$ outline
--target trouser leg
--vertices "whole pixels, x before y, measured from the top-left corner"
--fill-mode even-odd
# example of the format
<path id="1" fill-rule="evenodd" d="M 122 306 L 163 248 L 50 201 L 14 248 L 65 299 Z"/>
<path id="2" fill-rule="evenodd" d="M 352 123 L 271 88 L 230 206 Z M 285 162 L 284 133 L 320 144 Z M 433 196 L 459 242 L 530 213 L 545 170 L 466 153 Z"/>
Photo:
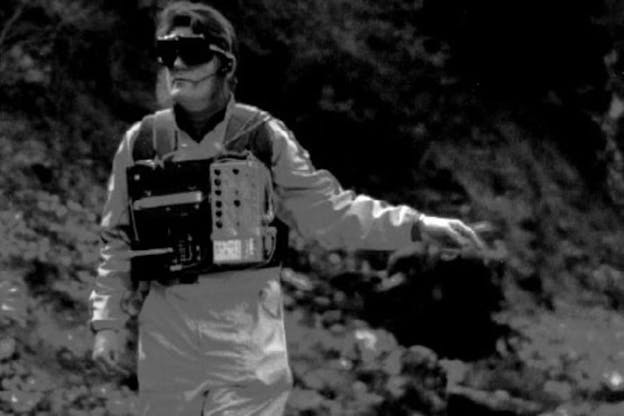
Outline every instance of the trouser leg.
<path id="1" fill-rule="evenodd" d="M 205 376 L 202 372 L 201 360 L 197 353 L 196 338 L 191 321 L 183 311 L 175 310 L 172 304 L 166 301 L 160 292 L 153 291 L 148 296 L 143 306 L 139 320 L 138 368 L 140 416 L 199 416 L 203 405 Z"/>
<path id="2" fill-rule="evenodd" d="M 144 416 L 177 415 L 200 415 L 203 409 L 208 416 L 277 416 L 282 415 L 291 385 L 291 375 L 288 366 L 280 288 L 274 271 L 266 270 L 240 277 L 230 276 L 220 279 L 205 279 L 201 284 L 166 288 L 154 284 L 143 306 L 139 320 L 139 347 L 138 356 L 139 394 Z"/>
<path id="3" fill-rule="evenodd" d="M 175 393 L 158 391 L 141 391 L 139 394 L 139 416 L 201 416 L 202 409 L 204 400 L 204 396 L 196 396 L 191 399 L 187 398 L 182 392 Z"/>
<path id="4" fill-rule="evenodd" d="M 254 384 L 245 386 L 230 386 L 215 388 L 211 389 L 206 396 L 203 408 L 202 416 L 282 416 L 284 412 L 290 390 L 290 381 L 285 379 L 283 382 L 275 384 L 271 386 L 263 386 L 258 384 Z"/>
<path id="5" fill-rule="evenodd" d="M 190 400 L 182 393 L 142 392 L 140 396 L 140 407 L 139 416 L 283 416 L 288 399 L 291 385 L 283 384 L 266 391 L 259 391 L 255 386 L 214 387 L 203 394 L 197 395 Z"/>

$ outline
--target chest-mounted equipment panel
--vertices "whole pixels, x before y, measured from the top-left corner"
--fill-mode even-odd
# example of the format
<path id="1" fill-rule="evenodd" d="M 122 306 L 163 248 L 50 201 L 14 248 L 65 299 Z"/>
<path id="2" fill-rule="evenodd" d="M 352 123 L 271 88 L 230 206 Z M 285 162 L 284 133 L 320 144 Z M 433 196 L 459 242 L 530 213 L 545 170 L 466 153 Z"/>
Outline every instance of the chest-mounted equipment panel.
<path id="1" fill-rule="evenodd" d="M 274 216 L 272 180 L 267 164 L 271 159 L 271 142 L 265 128 L 268 115 L 248 106 L 237 105 L 226 129 L 225 152 L 212 159 L 176 161 L 171 157 L 176 147 L 173 113 L 165 110 L 144 118 L 132 152 L 134 163 L 126 170 L 129 201 L 132 274 L 134 280 L 166 280 L 173 276 L 194 275 L 226 270 L 276 266 L 280 264 L 288 243 L 287 227 Z"/>
<path id="2" fill-rule="evenodd" d="M 271 263 L 276 246 L 276 228 L 271 225 L 274 219 L 271 197 L 272 193 L 270 176 L 265 166 L 251 155 L 236 158 L 231 155 L 214 159 L 174 162 L 159 164 L 152 161 L 142 161 L 128 168 L 128 190 L 130 207 L 131 243 L 133 254 L 133 268 L 138 268 L 140 279 L 153 279 L 155 274 L 187 273 L 198 274 L 221 270 L 260 267 Z"/>

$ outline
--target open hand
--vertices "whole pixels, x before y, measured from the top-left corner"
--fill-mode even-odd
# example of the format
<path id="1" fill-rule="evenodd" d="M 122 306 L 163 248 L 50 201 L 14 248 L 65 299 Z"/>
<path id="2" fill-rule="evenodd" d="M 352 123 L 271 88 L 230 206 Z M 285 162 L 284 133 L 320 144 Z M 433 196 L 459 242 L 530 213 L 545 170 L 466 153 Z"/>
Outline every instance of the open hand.
<path id="1" fill-rule="evenodd" d="M 433 216 L 421 215 L 418 225 L 423 242 L 437 244 L 443 247 L 476 249 L 480 250 L 485 249 L 485 244 L 477 234 L 475 230 L 467 225 L 459 219 L 436 217 Z"/>

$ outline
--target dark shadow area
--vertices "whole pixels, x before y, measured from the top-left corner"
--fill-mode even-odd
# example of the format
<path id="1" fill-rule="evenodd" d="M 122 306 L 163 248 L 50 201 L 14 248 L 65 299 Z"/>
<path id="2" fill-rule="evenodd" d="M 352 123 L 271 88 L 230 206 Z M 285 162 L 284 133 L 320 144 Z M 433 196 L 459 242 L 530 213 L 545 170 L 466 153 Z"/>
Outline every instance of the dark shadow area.
<path id="1" fill-rule="evenodd" d="M 496 341 L 506 333 L 506 328 L 494 322 L 492 314 L 500 310 L 503 298 L 500 282 L 504 269 L 504 263 L 497 261 L 490 261 L 475 255 L 465 254 L 446 260 L 437 253 L 424 255 L 420 253 L 410 253 L 410 255 L 394 258 L 389 269 L 389 278 L 376 282 L 372 279 L 366 280 L 349 272 L 332 278 L 331 286 L 348 294 L 350 302 L 342 307 L 369 323 L 373 327 L 383 328 L 394 334 L 400 344 L 405 346 L 422 345 L 434 350 L 439 356 L 470 361 L 486 357 L 495 353 Z"/>

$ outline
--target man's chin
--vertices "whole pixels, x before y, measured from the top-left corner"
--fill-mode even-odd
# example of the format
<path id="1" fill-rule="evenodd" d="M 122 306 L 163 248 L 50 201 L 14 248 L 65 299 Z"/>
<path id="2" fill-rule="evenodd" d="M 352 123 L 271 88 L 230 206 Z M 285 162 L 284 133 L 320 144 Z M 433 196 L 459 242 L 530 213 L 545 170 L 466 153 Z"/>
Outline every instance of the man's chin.
<path id="1" fill-rule="evenodd" d="M 174 93 L 172 90 L 171 97 L 173 103 L 177 104 L 190 111 L 194 111 L 202 108 L 206 106 L 206 100 L 193 94 Z"/>
<path id="2" fill-rule="evenodd" d="M 174 101 L 179 103 L 192 101 L 196 101 L 197 97 L 193 93 L 192 91 L 188 91 L 188 89 L 183 89 L 173 88 L 170 92 L 170 96 Z"/>

